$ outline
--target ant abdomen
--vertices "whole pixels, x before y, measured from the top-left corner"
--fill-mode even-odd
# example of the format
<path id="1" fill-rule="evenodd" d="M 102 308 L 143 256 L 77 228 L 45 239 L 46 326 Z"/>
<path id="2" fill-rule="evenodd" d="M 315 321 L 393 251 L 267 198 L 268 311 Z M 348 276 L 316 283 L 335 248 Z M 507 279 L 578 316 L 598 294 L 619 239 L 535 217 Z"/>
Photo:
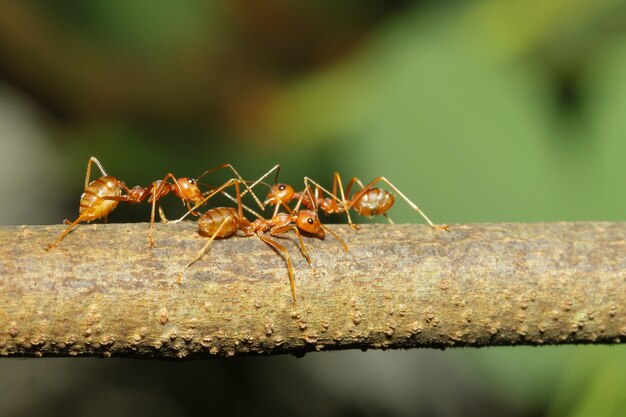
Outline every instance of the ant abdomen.
<path id="1" fill-rule="evenodd" d="M 354 203 L 353 208 L 360 214 L 364 216 L 384 215 L 393 205 L 395 201 L 395 197 L 391 193 L 379 188 L 371 188 L 357 200 Z"/>
<path id="2" fill-rule="evenodd" d="M 219 231 L 215 237 L 226 237 L 232 235 L 237 231 L 239 227 L 236 221 L 238 214 L 236 209 L 229 207 L 217 207 L 209 210 L 202 215 L 198 221 L 199 233 L 209 237 L 213 235 L 219 230 Z"/>
<path id="3" fill-rule="evenodd" d="M 114 200 L 101 199 L 104 197 L 119 197 L 121 194 L 121 188 L 117 179 L 111 176 L 103 176 L 89 183 L 81 196 L 80 203 L 79 214 L 84 214 L 83 219 L 88 222 L 98 219 L 107 215 L 115 209 L 120 201 Z"/>

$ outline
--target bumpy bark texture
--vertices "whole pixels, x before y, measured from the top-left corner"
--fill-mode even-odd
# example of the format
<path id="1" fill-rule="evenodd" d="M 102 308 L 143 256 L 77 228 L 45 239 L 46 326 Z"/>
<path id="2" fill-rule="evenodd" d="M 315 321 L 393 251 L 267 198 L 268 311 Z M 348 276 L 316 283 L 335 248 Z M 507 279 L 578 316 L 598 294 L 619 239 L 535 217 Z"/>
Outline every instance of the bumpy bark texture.
<path id="1" fill-rule="evenodd" d="M 336 240 L 304 238 L 317 271 L 313 272 L 300 253 L 294 235 L 280 241 L 289 248 L 294 264 L 298 306 L 292 306 L 285 260 L 257 238 L 236 237 L 215 241 L 208 253 L 186 272 L 181 286 L 176 283 L 177 274 L 207 240 L 197 235 L 194 223 L 156 225 L 156 249 L 148 249 L 147 224 L 81 225 L 51 252 L 44 251 L 44 245 L 53 242 L 64 226 L 0 227 L 0 356 L 129 356 L 149 358 L 178 358 L 249 354 L 304 353 L 311 350 L 344 349 L 557 344 L 566 343 L 620 343 L 626 339 L 626 223 L 477 224 L 452 226 L 449 234 L 420 225 L 366 225 L 358 232 L 341 225 L 333 227 L 351 248 L 346 254 Z"/>

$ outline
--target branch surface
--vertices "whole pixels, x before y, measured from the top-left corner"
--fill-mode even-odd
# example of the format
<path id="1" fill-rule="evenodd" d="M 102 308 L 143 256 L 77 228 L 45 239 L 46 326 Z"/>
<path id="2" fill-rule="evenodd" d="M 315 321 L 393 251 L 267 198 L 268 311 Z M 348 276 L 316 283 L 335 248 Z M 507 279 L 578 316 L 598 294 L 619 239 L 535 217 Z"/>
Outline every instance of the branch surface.
<path id="1" fill-rule="evenodd" d="M 298 307 L 292 306 L 285 259 L 255 237 L 236 237 L 215 241 L 206 255 L 186 272 L 181 286 L 176 283 L 177 275 L 207 240 L 197 235 L 195 222 L 156 225 L 154 250 L 148 248 L 146 224 L 79 225 L 54 251 L 46 252 L 44 246 L 54 241 L 65 225 L 0 227 L 0 356 L 127 356 L 161 358 L 205 357 L 223 355 L 292 353 L 301 354 L 311 350 L 555 344 L 567 343 L 622 343 L 626 338 L 626 223 L 560 223 L 452 225 L 449 234 L 421 225 L 365 225 L 358 232 L 341 225 L 332 227 L 351 247 L 347 254 L 336 240 L 304 238 L 317 272 L 310 268 L 300 252 L 294 235 L 280 240 L 289 250 L 294 264 Z"/>

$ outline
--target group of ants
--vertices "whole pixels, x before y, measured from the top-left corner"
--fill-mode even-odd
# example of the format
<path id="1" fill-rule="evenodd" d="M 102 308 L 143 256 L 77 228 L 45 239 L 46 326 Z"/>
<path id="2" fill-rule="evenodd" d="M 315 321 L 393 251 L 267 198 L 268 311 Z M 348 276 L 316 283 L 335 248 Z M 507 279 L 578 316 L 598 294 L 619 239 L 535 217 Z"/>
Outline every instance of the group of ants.
<path id="1" fill-rule="evenodd" d="M 210 238 L 194 259 L 185 266 L 177 276 L 180 285 L 184 271 L 202 257 L 214 239 L 232 236 L 239 230 L 246 236 L 256 236 L 270 246 L 284 253 L 287 264 L 293 305 L 296 306 L 295 287 L 292 265 L 288 250 L 266 234 L 275 237 L 293 230 L 298 238 L 302 253 L 312 268 L 312 262 L 300 233 L 324 239 L 326 231 L 333 235 L 343 246 L 344 250 L 348 250 L 346 243 L 319 220 L 318 209 L 328 215 L 346 213 L 349 225 L 355 229 L 359 228 L 351 220 L 350 209 L 364 216 L 383 215 L 392 223 L 386 213 L 395 202 L 395 196 L 384 189 L 373 187 L 383 181 L 400 196 L 434 228 L 448 231 L 448 225 L 436 225 L 412 202 L 390 182 L 384 177 L 378 177 L 365 185 L 356 177 L 352 178 L 344 189 L 340 175 L 335 172 L 331 192 L 308 177 L 304 177 L 304 191 L 296 192 L 293 186 L 278 182 L 280 165 L 275 166 L 255 181 L 244 180 L 231 164 L 223 164 L 206 171 L 196 179 L 176 176 L 170 172 L 161 180 L 154 181 L 148 187 L 136 186 L 130 188 L 122 181 L 108 174 L 98 159 L 92 156 L 88 161 L 84 189 L 80 201 L 79 216 L 75 221 L 64 220 L 68 225 L 54 243 L 46 246 L 47 251 L 54 249 L 72 229 L 82 222 L 88 222 L 107 217 L 120 203 L 141 203 L 147 199 L 152 206 L 148 236 L 149 246 L 154 248 L 153 231 L 157 202 L 171 192 L 182 201 L 188 210 L 186 214 L 173 222 L 181 221 L 189 215 L 200 216 L 198 221 L 199 233 Z M 202 192 L 200 180 L 207 175 L 221 169 L 230 169 L 235 176 L 215 188 L 207 185 L 208 191 Z M 237 203 L 237 207 L 214 207 L 201 215 L 196 211 L 218 193 Z M 249 193 L 262 211 L 267 206 L 275 206 L 271 218 L 267 219 L 242 203 L 242 197 Z M 259 184 L 267 186 L 270 191 L 262 203 L 253 190 Z M 90 181 L 92 164 L 97 166 L 103 176 Z M 274 184 L 270 185 L 263 180 L 275 172 Z M 164 223 L 168 221 L 159 203 L 159 216 Z M 256 217 L 252 222 L 244 216 L 244 210 Z M 231 187 L 235 188 L 235 198 L 226 191 Z M 361 188 L 351 194 L 355 184 Z M 293 209 L 289 204 L 293 201 L 297 201 Z"/>

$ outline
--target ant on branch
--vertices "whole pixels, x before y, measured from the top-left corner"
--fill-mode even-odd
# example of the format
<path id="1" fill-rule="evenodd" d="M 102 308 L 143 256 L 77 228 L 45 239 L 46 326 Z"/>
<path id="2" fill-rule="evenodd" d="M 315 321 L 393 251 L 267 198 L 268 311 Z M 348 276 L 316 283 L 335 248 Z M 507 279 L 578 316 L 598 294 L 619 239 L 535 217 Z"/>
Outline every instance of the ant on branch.
<path id="1" fill-rule="evenodd" d="M 194 211 L 207 201 L 199 188 L 198 181 L 208 174 L 221 169 L 227 168 L 231 170 L 239 180 L 243 182 L 246 188 L 246 192 L 250 192 L 257 203 L 263 208 L 264 207 L 258 198 L 245 182 L 240 175 L 231 164 L 226 163 L 206 171 L 199 176 L 197 180 L 189 178 L 176 178 L 172 173 L 168 173 L 162 180 L 155 181 L 148 188 L 142 188 L 138 186 L 133 188 L 137 194 L 138 201 L 133 202 L 143 201 L 147 195 L 150 195 L 148 202 L 152 203 L 151 219 L 148 238 L 150 247 L 155 247 L 152 235 L 154 227 L 155 210 L 156 202 L 172 191 L 182 202 L 187 208 L 189 213 L 198 216 L 199 214 Z M 168 222 L 165 216 L 159 204 L 159 214 L 163 222 Z M 196 204 L 192 210 L 191 204 L 192 202 Z M 167 181 L 171 179 L 173 183 Z"/>
<path id="2" fill-rule="evenodd" d="M 138 191 L 136 187 L 131 190 L 127 187 L 125 183 L 112 176 L 109 176 L 104 168 L 97 158 L 91 156 L 88 162 L 86 173 L 84 189 L 80 199 L 79 217 L 71 223 L 68 219 L 63 222 L 69 225 L 61 234 L 55 242 L 47 246 L 46 250 L 54 249 L 75 226 L 82 222 L 89 222 L 104 217 L 106 222 L 106 217 L 115 209 L 120 202 L 136 202 Z M 91 182 L 90 181 L 92 164 L 96 164 L 100 171 L 102 176 Z M 126 192 L 123 196 L 122 191 Z"/>
<path id="3" fill-rule="evenodd" d="M 172 191 L 191 211 L 191 202 L 199 203 L 204 197 L 198 185 L 198 181 L 192 178 L 181 177 L 177 178 L 170 172 L 161 180 L 155 181 L 147 187 L 135 186 L 129 189 L 124 182 L 108 174 L 98 159 L 92 155 L 88 162 L 86 173 L 84 191 L 80 198 L 79 217 L 72 222 L 66 220 L 67 227 L 55 242 L 47 246 L 47 250 L 54 249 L 76 225 L 82 222 L 88 222 L 107 217 L 117 206 L 121 202 L 137 204 L 148 198 L 148 202 L 152 204 L 151 218 L 148 238 L 150 247 L 154 247 L 154 242 L 152 236 L 155 215 L 156 203 Z M 92 164 L 96 164 L 101 173 L 102 177 L 90 182 Z M 202 174 L 200 178 L 209 173 L 221 168 L 230 168 L 238 178 L 241 178 L 237 171 L 229 164 L 223 164 Z M 159 204 L 159 213 L 162 220 L 167 221 L 163 212 Z M 249 189 L 255 200 L 259 201 L 255 194 Z M 167 182 L 171 179 L 173 183 Z"/>
<path id="4" fill-rule="evenodd" d="M 278 177 L 281 165 L 277 165 L 260 178 L 263 179 L 276 170 L 275 182 L 267 196 L 264 204 L 277 206 L 274 213 L 276 215 L 279 206 L 286 207 L 288 202 L 295 199 L 301 199 L 303 205 L 311 210 L 317 207 L 328 215 L 346 213 L 349 225 L 356 230 L 360 227 L 353 223 L 350 214 L 350 209 L 354 209 L 359 214 L 368 217 L 379 215 L 385 216 L 389 222 L 393 224 L 392 220 L 388 217 L 387 212 L 393 205 L 395 201 L 394 195 L 383 189 L 373 187 L 380 182 L 384 182 L 406 201 L 409 206 L 420 214 L 428 223 L 431 227 L 442 230 L 449 230 L 447 225 L 436 226 L 420 208 L 411 201 L 385 177 L 377 177 L 365 186 L 358 178 L 353 177 L 344 191 L 340 175 L 334 172 L 332 192 L 327 190 L 308 177 L 304 177 L 305 192 L 296 192 L 290 184 L 278 183 Z M 350 191 L 355 183 L 362 188 L 347 199 L 346 196 L 350 196 Z M 313 195 L 310 191 L 310 187 L 314 189 Z M 322 197 L 324 192 L 329 197 Z"/>
<path id="5" fill-rule="evenodd" d="M 316 211 L 310 210 L 299 210 L 301 201 L 298 202 L 294 210 L 289 209 L 289 213 L 276 213 L 270 220 L 259 218 L 251 222 L 243 215 L 240 189 L 239 185 L 241 180 L 231 179 L 208 195 L 206 200 L 229 186 L 234 185 L 236 190 L 237 209 L 230 207 L 219 207 L 210 209 L 202 215 L 198 222 L 199 234 L 210 237 L 208 242 L 204 245 L 195 258 L 182 269 L 178 276 L 178 281 L 180 285 L 185 270 L 201 259 L 215 239 L 227 237 L 235 234 L 240 229 L 246 237 L 256 236 L 271 247 L 284 253 L 287 264 L 293 306 L 296 307 L 295 284 L 291 259 L 288 249 L 264 234 L 268 233 L 273 237 L 285 234 L 291 230 L 295 232 L 300 244 L 301 250 L 309 265 L 313 268 L 311 260 L 302 238 L 301 231 L 324 240 L 326 230 L 331 234 L 344 246 L 344 251 L 348 250 L 346 243 L 333 232 L 320 222 Z"/>

